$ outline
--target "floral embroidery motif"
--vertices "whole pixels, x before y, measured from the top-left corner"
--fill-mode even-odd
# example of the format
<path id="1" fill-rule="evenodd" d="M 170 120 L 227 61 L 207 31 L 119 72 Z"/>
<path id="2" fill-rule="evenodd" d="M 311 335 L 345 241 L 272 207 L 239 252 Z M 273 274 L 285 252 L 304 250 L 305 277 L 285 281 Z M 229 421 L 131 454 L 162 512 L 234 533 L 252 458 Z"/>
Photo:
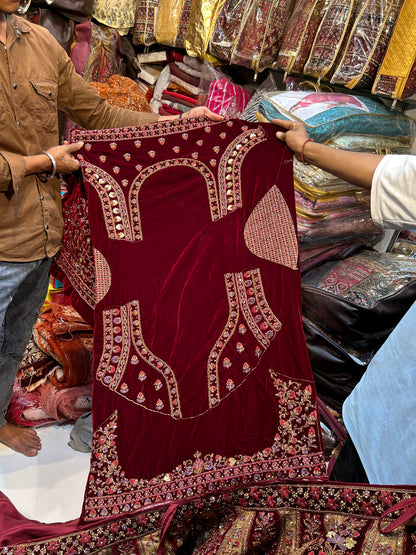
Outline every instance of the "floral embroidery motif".
<path id="1" fill-rule="evenodd" d="M 66 223 L 63 236 L 63 242 L 64 248 L 68 241 L 72 244 L 70 249 L 62 248 L 55 257 L 55 262 L 61 269 L 79 296 L 89 307 L 94 308 L 96 301 L 95 281 L 93 271 L 87 271 L 94 267 L 94 255 L 91 241 L 88 217 L 88 206 L 86 198 L 79 196 L 74 201 L 63 206 L 63 212 Z"/>
<path id="2" fill-rule="evenodd" d="M 107 261 L 103 255 L 96 249 L 94 249 L 95 276 L 96 286 L 96 303 L 100 302 L 107 294 L 111 286 L 111 272 L 110 267 Z"/>
<path id="3" fill-rule="evenodd" d="M 173 372 L 169 365 L 150 351 L 147 347 L 142 336 L 140 317 L 140 310 L 138 301 L 134 301 L 118 308 L 103 311 L 103 326 L 104 342 L 102 355 L 97 369 L 96 378 L 105 386 L 125 397 L 131 401 L 139 404 L 148 410 L 162 412 L 170 415 L 175 419 L 181 417 L 180 403 L 176 380 Z M 133 362 L 133 357 L 138 357 L 132 368 L 128 363 Z M 153 379 L 147 380 L 151 375 Z"/>
<path id="4" fill-rule="evenodd" d="M 204 456 L 196 451 L 193 460 L 184 461 L 169 472 L 154 477 L 149 480 L 126 476 L 119 462 L 117 450 L 117 436 L 118 416 L 117 411 L 94 432 L 91 465 L 91 471 L 94 479 L 89 481 L 84 505 L 85 521 L 91 521 L 134 511 L 157 504 L 168 504 L 186 497 L 202 496 L 217 489 L 228 490 L 252 480 L 257 482 L 309 476 L 314 475 L 319 477 L 325 474 L 325 462 L 322 453 L 318 452 L 318 424 L 316 408 L 311 402 L 311 387 L 290 381 L 286 382 L 281 377 L 277 385 L 278 395 L 287 396 L 294 394 L 292 401 L 299 410 L 286 419 L 284 424 L 276 422 L 275 442 L 270 447 L 251 455 L 237 455 L 230 457 L 211 453 Z M 292 450 L 292 434 L 295 421 L 299 440 Z M 306 434 L 305 428 L 314 428 L 314 434 Z M 316 451 L 314 455 L 310 454 L 312 449 Z"/>
<path id="5" fill-rule="evenodd" d="M 244 273 L 230 274 L 225 274 L 225 281 L 229 307 L 229 313 L 228 320 L 221 335 L 211 351 L 208 360 L 208 379 L 209 403 L 210 407 L 215 406 L 239 384 L 243 382 L 259 363 L 260 359 L 281 327 L 281 323 L 273 313 L 267 303 L 264 293 L 259 268 Z M 246 335 L 247 327 L 251 332 L 250 336 Z M 239 341 L 235 341 L 235 336 L 238 332 Z"/>
<path id="6" fill-rule="evenodd" d="M 246 245 L 249 250 L 259 257 L 288 267 L 293 269 L 297 269 L 298 252 L 298 242 L 295 228 L 292 217 L 284 197 L 275 185 L 266 194 L 256 206 L 247 220 L 244 230 L 244 236 Z"/>

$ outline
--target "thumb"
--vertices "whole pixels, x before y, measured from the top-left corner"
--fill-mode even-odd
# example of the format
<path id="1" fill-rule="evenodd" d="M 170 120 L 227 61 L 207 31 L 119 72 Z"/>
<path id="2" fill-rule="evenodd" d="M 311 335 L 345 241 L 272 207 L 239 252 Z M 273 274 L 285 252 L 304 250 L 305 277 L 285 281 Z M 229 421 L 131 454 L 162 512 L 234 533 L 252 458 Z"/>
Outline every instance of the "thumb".
<path id="1" fill-rule="evenodd" d="M 68 145 L 68 149 L 70 153 L 76 152 L 82 148 L 84 144 L 83 140 L 78 142 L 74 143 Z"/>

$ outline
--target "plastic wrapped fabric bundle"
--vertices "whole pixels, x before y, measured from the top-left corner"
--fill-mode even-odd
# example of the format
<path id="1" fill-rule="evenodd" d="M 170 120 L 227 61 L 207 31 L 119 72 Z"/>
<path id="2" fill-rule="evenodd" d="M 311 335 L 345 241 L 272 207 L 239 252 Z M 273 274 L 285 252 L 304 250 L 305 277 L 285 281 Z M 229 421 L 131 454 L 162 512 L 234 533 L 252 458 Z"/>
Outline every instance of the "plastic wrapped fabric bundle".
<path id="1" fill-rule="evenodd" d="M 328 262 L 304 274 L 302 278 L 303 315 L 318 324 L 331 336 L 362 352 L 379 347 L 413 302 L 416 294 L 416 260 L 410 257 L 388 253 L 366 250 L 341 261 Z"/>
<path id="2" fill-rule="evenodd" d="M 83 75 L 84 79 L 88 82 L 108 82 L 110 76 L 119 72 L 119 45 L 120 37 L 117 30 L 97 25 L 93 23 L 92 26 L 91 49 L 84 68 Z"/>
<path id="3" fill-rule="evenodd" d="M 389 109 L 380 101 L 362 96 L 338 93 L 329 93 L 302 91 L 284 91 L 265 94 L 257 115 L 259 121 L 271 121 L 276 118 L 304 122 L 310 138 L 320 142 L 345 134 L 374 135 L 389 137 L 409 141 L 413 138 L 415 131 L 415 120 L 397 111 Z"/>
<path id="4" fill-rule="evenodd" d="M 366 244 L 364 240 L 360 242 L 357 240 L 344 242 L 335 245 L 322 245 L 317 247 L 305 248 L 305 245 L 300 246 L 300 269 L 302 274 L 320 265 L 329 260 L 336 259 L 342 259 L 361 249 Z"/>
<path id="5" fill-rule="evenodd" d="M 300 192 L 308 193 L 315 198 L 324 198 L 330 196 L 342 194 L 347 195 L 354 195 L 362 189 L 349 183 L 313 165 L 305 165 L 296 159 L 294 159 L 294 178 L 295 186 L 299 186 Z"/>
<path id="6" fill-rule="evenodd" d="M 242 87 L 231 82 L 231 81 L 224 77 L 225 78 L 217 79 L 211 81 L 205 106 L 215 113 L 221 115 L 229 117 L 238 117 L 244 110 L 250 99 L 250 93 Z"/>
<path id="7" fill-rule="evenodd" d="M 248 4 L 250 4 L 250 0 L 226 0 L 222 8 L 216 18 L 212 35 L 209 42 L 209 51 L 212 55 L 224 60 L 230 61 L 231 57 L 231 53 L 237 36 Z"/>
<path id="8" fill-rule="evenodd" d="M 130 29 L 134 25 L 137 6 L 137 0 L 94 0 L 93 7 L 93 11 L 92 15 L 96 21 L 117 30 L 120 35 L 127 35 Z"/>
<path id="9" fill-rule="evenodd" d="M 372 93 L 390 97 L 399 100 L 404 100 L 412 98 L 416 93 L 416 0 L 406 0 L 402 7 L 388 47 L 372 88 Z"/>
<path id="10" fill-rule="evenodd" d="M 138 45 L 142 44 L 147 46 L 156 42 L 155 31 L 155 27 L 156 15 L 159 3 L 159 0 L 137 0 L 137 11 L 133 29 L 132 40 L 133 44 Z"/>
<path id="11" fill-rule="evenodd" d="M 265 93 L 273 91 L 277 88 L 275 79 L 272 73 L 269 72 L 268 76 L 252 95 L 248 103 L 243 112 L 240 116 L 240 119 L 243 119 L 247 121 L 256 122 L 257 120 L 256 114 Z"/>
<path id="12" fill-rule="evenodd" d="M 354 24 L 343 56 L 331 79 L 331 83 L 343 85 L 351 89 L 355 87 L 366 88 L 370 87 L 373 82 L 390 40 L 403 0 L 366 0 Z"/>
<path id="13" fill-rule="evenodd" d="M 364 240 L 369 243 L 373 242 L 381 233 L 380 229 L 374 224 L 371 218 L 369 208 L 363 207 L 361 211 L 349 214 L 349 210 L 339 211 L 338 217 L 328 218 L 312 219 L 298 215 L 297 219 L 299 243 L 301 248 L 351 241 L 358 237 L 360 244 Z"/>
<path id="14" fill-rule="evenodd" d="M 327 145 L 346 150 L 352 150 L 362 152 L 367 152 L 377 154 L 410 154 L 411 148 L 411 142 L 408 137 L 404 140 L 376 135 L 367 135 L 345 134 L 330 139 L 325 142 Z"/>
<path id="15" fill-rule="evenodd" d="M 357 5 L 361 0 L 332 0 L 322 19 L 315 37 L 309 56 L 308 60 L 304 66 L 303 73 L 321 79 L 329 76 L 341 52 L 342 55 L 345 40 L 349 35 L 356 12 Z"/>
<path id="16" fill-rule="evenodd" d="M 185 40 L 185 48 L 189 56 L 194 57 L 199 57 L 203 58 L 208 50 L 209 42 L 213 29 L 217 15 L 222 7 L 224 0 L 193 0 L 192 2 L 188 28 Z"/>
<path id="17" fill-rule="evenodd" d="M 279 69 L 286 72 L 302 73 L 305 64 L 308 58 L 315 35 L 328 4 L 328 0 L 297 0 L 294 10 L 289 20 L 287 28 L 285 32 L 275 65 Z"/>
<path id="18" fill-rule="evenodd" d="M 155 32 L 156 42 L 165 45 L 177 48 L 184 48 L 186 34 L 188 27 L 192 1 L 190 0 L 160 0 L 156 17 Z"/>
<path id="19" fill-rule="evenodd" d="M 231 54 L 231 63 L 244 66 L 259 72 L 274 65 L 294 4 L 294 0 L 288 0 L 284 2 L 280 0 L 261 0 L 248 3 Z"/>

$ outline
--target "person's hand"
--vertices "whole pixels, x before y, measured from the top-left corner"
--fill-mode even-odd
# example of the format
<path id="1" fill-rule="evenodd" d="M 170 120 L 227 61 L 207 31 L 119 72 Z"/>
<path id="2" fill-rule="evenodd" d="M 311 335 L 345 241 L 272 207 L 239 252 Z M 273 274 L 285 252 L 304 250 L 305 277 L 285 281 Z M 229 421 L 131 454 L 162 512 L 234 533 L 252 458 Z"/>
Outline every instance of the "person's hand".
<path id="1" fill-rule="evenodd" d="M 224 117 L 213 112 L 205 106 L 199 106 L 193 108 L 186 112 L 182 113 L 182 119 L 195 118 L 202 117 L 206 117 L 213 121 L 223 121 Z"/>
<path id="2" fill-rule="evenodd" d="M 298 159 L 300 159 L 303 146 L 308 139 L 308 135 L 304 125 L 302 122 L 275 119 L 271 122 L 284 130 L 276 132 L 276 137 L 285 143 Z"/>
<path id="3" fill-rule="evenodd" d="M 78 142 L 70 144 L 66 141 L 61 145 L 56 146 L 48 149 L 49 154 L 54 158 L 56 165 L 56 173 L 71 173 L 79 169 L 80 165 L 78 160 L 73 155 L 82 148 L 84 142 Z"/>

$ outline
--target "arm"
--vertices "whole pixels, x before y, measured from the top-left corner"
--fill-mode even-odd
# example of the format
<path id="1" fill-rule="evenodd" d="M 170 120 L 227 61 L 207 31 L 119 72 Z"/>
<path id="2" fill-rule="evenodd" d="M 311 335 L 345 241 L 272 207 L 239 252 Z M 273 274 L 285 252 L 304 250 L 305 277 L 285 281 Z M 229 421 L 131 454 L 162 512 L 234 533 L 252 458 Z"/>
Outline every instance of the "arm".
<path id="1" fill-rule="evenodd" d="M 83 146 L 83 142 L 69 144 L 65 141 L 64 145 L 59 145 L 48 149 L 48 153 L 52 156 L 55 161 L 56 167 L 56 173 L 71 173 L 79 168 L 79 162 L 74 158 L 73 154 L 79 150 Z M 25 172 L 25 176 L 39 173 L 50 172 L 52 168 L 51 159 L 45 154 L 41 153 L 30 156 L 25 156 L 24 159 L 26 168 Z"/>
<path id="2" fill-rule="evenodd" d="M 304 125 L 300 122 L 274 119 L 273 123 L 284 129 L 279 131 L 275 135 L 286 144 L 293 152 L 297 159 L 301 160 L 303 155 L 303 161 L 315 165 L 324 170 L 354 185 L 365 188 L 371 188 L 372 181 L 375 169 L 383 157 L 380 155 L 341 150 L 311 141 L 305 143 L 308 139 L 308 135 Z"/>

